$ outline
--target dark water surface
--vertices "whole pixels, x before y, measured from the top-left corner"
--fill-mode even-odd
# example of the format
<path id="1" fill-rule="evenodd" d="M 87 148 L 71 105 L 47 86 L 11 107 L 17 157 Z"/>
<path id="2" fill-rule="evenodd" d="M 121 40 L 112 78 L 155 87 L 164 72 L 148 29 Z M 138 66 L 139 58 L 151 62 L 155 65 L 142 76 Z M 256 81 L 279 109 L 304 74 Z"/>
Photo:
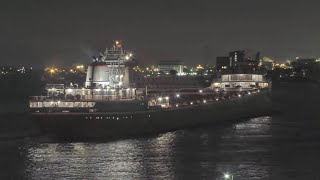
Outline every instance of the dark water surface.
<path id="1" fill-rule="evenodd" d="M 319 86 L 308 85 L 308 93 L 297 95 L 304 87 L 300 85 L 296 87 L 290 87 L 275 92 L 275 107 L 282 110 L 281 114 L 249 119 L 232 124 L 193 129 L 183 130 L 150 136 L 102 143 L 43 143 L 36 139 L 30 140 L 0 141 L 0 179 L 18 179 L 22 178 L 29 179 L 222 179 L 223 174 L 227 172 L 233 174 L 235 180 L 241 179 L 245 180 L 264 179 L 307 179 L 320 179 L 320 119 Z"/>

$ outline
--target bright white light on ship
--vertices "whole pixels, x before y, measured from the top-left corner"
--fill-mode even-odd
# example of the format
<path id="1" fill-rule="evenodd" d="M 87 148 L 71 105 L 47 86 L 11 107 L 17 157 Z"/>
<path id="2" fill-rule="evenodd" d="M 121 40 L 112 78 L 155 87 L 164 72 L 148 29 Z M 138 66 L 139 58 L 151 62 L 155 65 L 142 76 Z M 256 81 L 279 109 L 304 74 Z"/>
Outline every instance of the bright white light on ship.
<path id="1" fill-rule="evenodd" d="M 120 86 L 124 83 L 121 82 L 119 82 L 119 86 Z"/>
<path id="2" fill-rule="evenodd" d="M 72 89 L 70 89 L 66 90 L 70 93 L 72 92 Z"/>
<path id="3" fill-rule="evenodd" d="M 180 96 L 180 94 L 177 94 L 176 97 L 179 98 Z"/>
<path id="4" fill-rule="evenodd" d="M 238 97 L 241 97 L 241 94 L 238 94 Z"/>
<path id="5" fill-rule="evenodd" d="M 194 102 L 190 102 L 191 106 L 193 103 Z"/>
<path id="6" fill-rule="evenodd" d="M 206 103 L 206 100 L 203 100 L 203 103 Z"/>
<path id="7" fill-rule="evenodd" d="M 220 99 L 216 98 L 216 102 L 217 101 Z"/>
<path id="8" fill-rule="evenodd" d="M 124 59 L 129 60 L 129 56 L 128 55 L 124 57 L 126 58 Z"/>
<path id="9" fill-rule="evenodd" d="M 160 97 L 157 99 L 160 101 L 162 101 L 162 98 Z"/>
<path id="10" fill-rule="evenodd" d="M 60 101 L 57 102 L 60 103 Z"/>
<path id="11" fill-rule="evenodd" d="M 225 175 L 224 173 L 224 178 L 226 179 L 230 179 L 232 176 L 230 174 L 226 173 Z"/>
<path id="12" fill-rule="evenodd" d="M 130 53 L 129 56 L 132 57 L 132 53 Z"/>
<path id="13" fill-rule="evenodd" d="M 52 100 L 50 103 L 53 104 Z"/>
<path id="14" fill-rule="evenodd" d="M 200 90 L 199 89 L 199 93 L 202 93 L 204 91 Z"/>
<path id="15" fill-rule="evenodd" d="M 99 92 L 100 91 L 102 90 L 100 89 L 94 89 Z"/>
<path id="16" fill-rule="evenodd" d="M 169 99 L 168 95 L 167 97 L 165 97 L 166 100 L 170 100 Z"/>
<path id="17" fill-rule="evenodd" d="M 248 92 L 249 95 L 252 93 Z"/>

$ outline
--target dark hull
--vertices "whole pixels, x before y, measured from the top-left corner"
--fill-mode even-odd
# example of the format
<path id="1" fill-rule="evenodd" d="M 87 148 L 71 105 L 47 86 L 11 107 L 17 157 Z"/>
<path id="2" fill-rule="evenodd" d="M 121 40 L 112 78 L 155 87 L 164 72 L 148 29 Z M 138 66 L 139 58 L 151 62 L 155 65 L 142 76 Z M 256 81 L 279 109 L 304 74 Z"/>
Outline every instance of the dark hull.
<path id="1" fill-rule="evenodd" d="M 268 114 L 271 110 L 271 102 L 268 92 L 264 92 L 245 96 L 244 97 L 221 101 L 208 102 L 207 104 L 195 105 L 185 107 L 168 109 L 153 111 L 110 113 L 105 112 L 85 113 L 33 113 L 33 118 L 38 122 L 45 133 L 51 136 L 66 139 L 70 138 L 75 139 L 81 138 L 85 139 L 96 138 L 115 138 L 127 136 L 136 135 L 147 133 L 163 132 L 182 128 L 198 126 L 204 124 L 223 122 L 237 120 L 248 117 L 253 117 Z"/>

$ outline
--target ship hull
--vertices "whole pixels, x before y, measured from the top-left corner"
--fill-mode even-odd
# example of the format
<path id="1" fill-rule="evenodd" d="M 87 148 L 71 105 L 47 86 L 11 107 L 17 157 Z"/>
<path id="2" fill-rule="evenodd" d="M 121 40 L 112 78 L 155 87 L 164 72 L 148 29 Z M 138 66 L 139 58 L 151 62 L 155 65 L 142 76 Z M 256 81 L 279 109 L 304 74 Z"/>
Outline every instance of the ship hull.
<path id="1" fill-rule="evenodd" d="M 79 112 L 73 113 L 33 113 L 33 117 L 39 124 L 44 133 L 52 137 L 63 139 L 81 140 L 90 139 L 106 139 L 124 137 L 149 133 L 164 132 L 179 129 L 198 126 L 208 124 L 220 123 L 237 120 L 245 118 L 265 115 L 271 112 L 271 102 L 269 92 L 261 92 L 258 93 L 221 101 L 217 101 L 183 107 L 166 109 L 151 111 L 129 112 L 107 112 L 83 113 Z"/>

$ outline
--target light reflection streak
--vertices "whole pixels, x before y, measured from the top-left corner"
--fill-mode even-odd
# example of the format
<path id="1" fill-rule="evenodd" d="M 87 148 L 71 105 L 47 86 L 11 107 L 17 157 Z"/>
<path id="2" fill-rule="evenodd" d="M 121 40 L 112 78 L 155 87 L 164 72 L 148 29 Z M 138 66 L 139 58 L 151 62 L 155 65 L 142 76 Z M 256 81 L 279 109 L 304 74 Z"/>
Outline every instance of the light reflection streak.
<path id="1" fill-rule="evenodd" d="M 271 149 L 271 144 L 262 144 L 263 141 L 271 138 L 271 129 L 272 117 L 267 116 L 265 117 L 253 118 L 245 122 L 240 123 L 233 125 L 232 132 L 228 131 L 221 135 L 222 141 L 220 145 L 221 152 L 219 153 L 223 154 L 225 160 L 218 163 L 216 170 L 221 177 L 227 172 L 234 174 L 234 179 L 239 179 L 236 177 L 258 177 L 261 179 L 269 179 L 271 174 L 270 173 L 271 169 L 268 165 L 270 160 L 268 157 L 270 153 Z"/>

